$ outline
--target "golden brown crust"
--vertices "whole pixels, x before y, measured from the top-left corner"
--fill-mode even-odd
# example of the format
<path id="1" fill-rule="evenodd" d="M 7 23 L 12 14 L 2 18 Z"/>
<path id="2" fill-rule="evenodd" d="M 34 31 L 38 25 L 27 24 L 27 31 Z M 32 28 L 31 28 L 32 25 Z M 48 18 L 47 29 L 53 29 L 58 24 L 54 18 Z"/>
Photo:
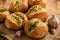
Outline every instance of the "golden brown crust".
<path id="1" fill-rule="evenodd" d="M 8 16 L 10 15 L 9 11 L 4 11 L 6 12 L 0 12 L 0 21 L 5 20 L 7 17 Z"/>
<path id="2" fill-rule="evenodd" d="M 35 14 L 27 17 L 31 18 L 29 19 L 38 18 L 42 20 L 42 21 L 46 21 L 47 17 L 48 19 L 48 14 L 43 12 Z"/>
<path id="3" fill-rule="evenodd" d="M 43 26 L 39 26 L 41 27 L 36 29 L 38 30 L 34 30 L 33 32 L 31 32 L 32 37 L 35 38 L 41 38 L 45 36 L 48 32 L 48 27 L 44 25 L 45 26 L 41 25 Z"/>
<path id="4" fill-rule="evenodd" d="M 14 29 L 15 30 L 19 28 L 19 26 L 18 26 L 13 22 L 7 18 L 5 22 L 6 27 L 9 29 Z"/>
<path id="5" fill-rule="evenodd" d="M 20 11 L 23 12 L 27 10 L 28 8 L 28 4 L 26 3 L 25 2 L 23 6 L 22 4 Z"/>
<path id="6" fill-rule="evenodd" d="M 21 5 L 17 5 L 19 6 L 19 11 L 18 9 L 14 7 L 13 3 L 14 5 L 13 1 L 14 3 L 14 0 L 11 2 L 10 9 L 10 10 L 16 12 L 20 12 L 18 11 L 22 12 L 26 11 L 28 8 L 28 2 L 27 1 L 29 0 L 24 0 L 22 4 Z M 23 0 L 21 0 L 21 1 L 22 1 Z"/>
<path id="7" fill-rule="evenodd" d="M 46 21 L 49 16 L 49 15 L 46 9 L 42 8 L 42 9 L 32 13 L 31 14 L 29 9 L 28 12 L 27 11 L 26 15 L 29 19 L 38 18 L 42 20 L 42 21 Z M 36 6 L 38 6 L 37 4 Z M 34 6 L 33 5 L 33 7 L 34 7 Z"/>
<path id="8" fill-rule="evenodd" d="M 47 24 L 46 24 L 42 22 L 41 25 L 37 26 L 35 30 L 34 28 L 30 33 L 28 30 L 28 24 L 27 26 L 28 22 L 27 22 L 24 27 L 24 30 L 26 34 L 30 37 L 35 38 L 41 38 L 45 36 L 48 32 L 48 28 Z M 29 22 L 33 20 L 34 21 L 32 18 L 30 21 L 29 19 Z"/>
<path id="9" fill-rule="evenodd" d="M 9 15 L 6 19 L 5 24 L 8 29 L 16 30 L 21 28 L 23 27 L 16 24 L 16 23 L 9 18 L 8 19 Z M 24 21 L 22 22 L 26 23 L 28 20 L 26 16 L 20 12 L 17 12 L 17 13 L 22 15 L 24 17 Z"/>
<path id="10" fill-rule="evenodd" d="M 30 6 L 39 5 L 43 7 L 46 7 L 46 0 L 29 0 L 28 2 Z"/>

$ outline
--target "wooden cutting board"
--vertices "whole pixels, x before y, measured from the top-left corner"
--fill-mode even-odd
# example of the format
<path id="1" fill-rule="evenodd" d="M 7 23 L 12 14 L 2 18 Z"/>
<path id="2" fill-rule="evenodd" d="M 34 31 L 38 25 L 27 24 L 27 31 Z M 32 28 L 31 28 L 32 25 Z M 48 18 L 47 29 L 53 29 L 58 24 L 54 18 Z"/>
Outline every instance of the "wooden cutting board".
<path id="1" fill-rule="evenodd" d="M 4 24 L 0 24 L 0 32 L 4 33 L 5 35 L 9 40 L 60 40 L 60 25 L 59 26 L 57 29 L 54 35 L 52 35 L 48 33 L 46 36 L 43 38 L 42 39 L 33 39 L 26 36 L 24 33 L 20 38 L 14 37 L 15 34 L 15 31 L 8 30 L 7 28 L 6 29 Z M 47 0 L 47 7 L 46 8 L 48 10 L 50 14 L 54 14 L 60 20 L 60 0 Z M 7 4 L 4 3 L 3 4 L 5 4 L 4 6 L 6 7 L 9 8 L 9 4 L 11 0 L 8 0 L 6 1 Z M 0 1 L 0 4 L 1 4 L 1 1 Z M 59 23 L 60 24 L 60 23 Z"/>

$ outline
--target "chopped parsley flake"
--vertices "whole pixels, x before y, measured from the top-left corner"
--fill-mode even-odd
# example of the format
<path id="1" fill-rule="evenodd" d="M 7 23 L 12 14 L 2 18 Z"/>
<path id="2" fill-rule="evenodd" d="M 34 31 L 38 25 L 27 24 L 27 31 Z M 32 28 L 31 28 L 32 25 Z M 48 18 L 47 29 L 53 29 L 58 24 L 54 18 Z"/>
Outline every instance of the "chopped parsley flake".
<path id="1" fill-rule="evenodd" d="M 17 0 L 14 6 L 18 6 L 18 2 Z"/>
<path id="2" fill-rule="evenodd" d="M 36 22 L 32 24 L 30 23 L 28 23 L 28 28 L 29 26 L 28 31 L 32 31 L 35 27 L 36 29 L 36 25 L 38 22 L 37 20 Z"/>
<path id="3" fill-rule="evenodd" d="M 30 8 L 30 13 L 32 13 L 42 9 L 42 7 L 38 5 L 35 5 L 37 6 L 32 6 L 34 7 Z"/>
<path id="4" fill-rule="evenodd" d="M 4 12 L 8 10 L 4 8 L 2 8 L 1 7 L 0 12 Z"/>

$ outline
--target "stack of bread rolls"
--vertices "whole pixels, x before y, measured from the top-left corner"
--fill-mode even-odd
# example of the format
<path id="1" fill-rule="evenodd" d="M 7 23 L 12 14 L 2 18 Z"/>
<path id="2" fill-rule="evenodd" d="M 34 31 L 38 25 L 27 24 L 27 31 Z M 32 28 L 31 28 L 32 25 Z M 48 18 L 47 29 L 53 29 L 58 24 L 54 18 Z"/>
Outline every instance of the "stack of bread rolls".
<path id="1" fill-rule="evenodd" d="M 12 30 L 18 30 L 22 28 L 23 28 L 27 36 L 34 38 L 41 38 L 47 35 L 48 31 L 48 27 L 46 23 L 45 23 L 47 19 L 49 16 L 49 14 L 45 8 L 46 6 L 46 0 L 12 0 L 10 4 L 9 9 L 5 9 L 5 8 L 0 9 L 0 14 L 1 18 L 0 16 L 0 21 L 5 20 L 5 24 L 7 29 Z"/>

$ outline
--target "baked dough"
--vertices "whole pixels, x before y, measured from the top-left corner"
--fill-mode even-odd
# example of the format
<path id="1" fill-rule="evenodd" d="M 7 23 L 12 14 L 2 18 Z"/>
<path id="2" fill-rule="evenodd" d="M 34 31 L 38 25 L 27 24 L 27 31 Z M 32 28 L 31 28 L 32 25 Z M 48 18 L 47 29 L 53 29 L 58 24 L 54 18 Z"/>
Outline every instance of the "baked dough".
<path id="1" fill-rule="evenodd" d="M 10 7 L 10 11 L 19 12 L 19 11 L 22 12 L 26 11 L 28 8 L 28 1 L 26 0 L 12 0 Z"/>
<path id="2" fill-rule="evenodd" d="M 44 0 L 28 0 L 29 5 L 32 6 L 37 5 L 41 5 L 42 7 L 46 7 L 47 3 L 46 2 L 48 1 Z"/>
<path id="3" fill-rule="evenodd" d="M 28 21 L 27 17 L 22 13 L 20 12 L 16 12 L 12 14 L 6 18 L 5 24 L 8 29 L 16 30 L 22 28 L 22 26 Z"/>
<path id="4" fill-rule="evenodd" d="M 36 5 L 32 7 L 31 7 L 26 14 L 26 15 L 29 19 L 38 18 L 42 20 L 42 21 L 46 21 L 49 16 L 49 15 L 46 9 L 40 6 L 40 5 Z"/>
<path id="5" fill-rule="evenodd" d="M 0 22 L 3 22 L 6 18 L 6 17 L 10 15 L 9 11 L 5 8 L 4 7 L 0 7 Z"/>
<path id="6" fill-rule="evenodd" d="M 29 37 L 36 38 L 41 38 L 45 36 L 48 32 L 48 28 L 47 24 L 46 24 L 39 19 L 35 19 L 37 18 L 33 19 L 32 19 L 27 22 L 24 27 L 24 30 L 27 36 L 28 35 Z"/>

